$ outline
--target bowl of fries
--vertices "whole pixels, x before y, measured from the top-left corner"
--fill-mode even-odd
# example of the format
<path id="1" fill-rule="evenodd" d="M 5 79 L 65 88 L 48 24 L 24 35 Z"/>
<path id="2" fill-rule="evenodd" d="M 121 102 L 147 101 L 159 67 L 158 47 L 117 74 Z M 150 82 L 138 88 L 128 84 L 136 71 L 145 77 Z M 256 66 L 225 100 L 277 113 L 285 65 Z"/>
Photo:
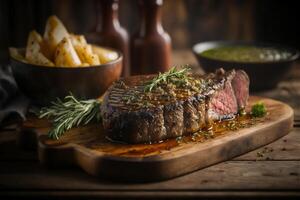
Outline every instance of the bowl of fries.
<path id="1" fill-rule="evenodd" d="M 10 53 L 12 71 L 19 88 L 25 95 L 29 97 L 34 104 L 41 105 L 47 105 L 57 98 L 63 98 L 71 93 L 78 98 L 83 99 L 98 98 L 105 92 L 110 85 L 120 77 L 122 68 L 122 55 L 119 51 L 87 43 L 83 35 L 77 35 L 69 33 L 59 19 L 55 16 L 50 16 L 47 21 L 45 31 L 43 37 L 33 29 L 29 34 L 26 48 L 16 48 L 12 47 L 9 49 Z"/>

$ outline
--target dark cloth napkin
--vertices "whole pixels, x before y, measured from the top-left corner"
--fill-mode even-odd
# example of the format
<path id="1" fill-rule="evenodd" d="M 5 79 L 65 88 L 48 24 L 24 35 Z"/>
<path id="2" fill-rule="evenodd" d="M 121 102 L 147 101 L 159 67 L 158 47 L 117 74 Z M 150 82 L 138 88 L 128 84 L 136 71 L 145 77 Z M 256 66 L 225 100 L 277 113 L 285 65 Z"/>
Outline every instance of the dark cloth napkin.
<path id="1" fill-rule="evenodd" d="M 0 64 L 0 126 L 2 126 L 3 122 L 9 119 L 18 119 L 25 120 L 26 113 L 29 105 L 29 100 L 19 91 L 16 83 L 12 75 L 11 69 L 9 65 L 1 66 Z"/>

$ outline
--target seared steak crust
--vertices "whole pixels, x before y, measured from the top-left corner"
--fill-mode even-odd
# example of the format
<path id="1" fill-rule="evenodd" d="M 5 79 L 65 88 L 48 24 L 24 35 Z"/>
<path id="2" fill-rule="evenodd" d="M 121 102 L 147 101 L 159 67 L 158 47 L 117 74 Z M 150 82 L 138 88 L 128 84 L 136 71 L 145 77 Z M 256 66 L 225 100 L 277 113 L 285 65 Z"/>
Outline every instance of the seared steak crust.
<path id="1" fill-rule="evenodd" d="M 222 69 L 218 69 L 215 74 L 209 74 L 199 77 L 194 77 L 204 80 L 207 85 L 202 91 L 190 94 L 185 94 L 174 100 L 164 101 L 160 98 L 151 101 L 150 106 L 146 105 L 138 106 L 134 104 L 126 104 L 127 95 L 134 93 L 142 95 L 136 91 L 141 90 L 141 85 L 146 81 L 152 79 L 154 76 L 136 76 L 127 78 L 119 81 L 112 85 L 105 95 L 101 108 L 103 119 L 103 124 L 110 138 L 129 143 L 147 143 L 158 142 L 168 138 L 172 138 L 196 132 L 206 127 L 211 120 L 221 120 L 226 118 L 230 118 L 237 114 L 238 110 L 246 106 L 249 94 L 249 79 L 246 73 L 240 70 L 237 71 L 233 70 L 226 72 Z"/>

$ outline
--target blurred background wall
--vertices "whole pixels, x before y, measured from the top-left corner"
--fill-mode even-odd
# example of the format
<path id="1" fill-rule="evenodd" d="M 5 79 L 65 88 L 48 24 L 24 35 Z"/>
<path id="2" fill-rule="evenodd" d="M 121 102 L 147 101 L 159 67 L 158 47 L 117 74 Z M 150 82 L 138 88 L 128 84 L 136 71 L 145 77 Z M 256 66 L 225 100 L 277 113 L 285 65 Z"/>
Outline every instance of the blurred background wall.
<path id="1" fill-rule="evenodd" d="M 299 29 L 300 9 L 298 5 L 298 1 L 287 0 L 195 0 L 165 0 L 163 7 L 163 25 L 172 38 L 173 49 L 178 49 L 189 48 L 197 42 L 209 40 L 254 40 L 279 43 L 291 46 L 300 49 Z M 97 13 L 96 0 L 0 0 L 0 63 L 7 62 L 7 46 L 14 46 L 20 47 L 25 46 L 29 30 L 35 29 L 39 32 L 43 34 L 45 22 L 48 16 L 54 14 L 58 16 L 64 23 L 70 32 L 83 34 L 94 31 L 97 26 Z M 139 19 L 138 9 L 135 0 L 120 0 L 120 12 L 119 16 L 121 23 L 131 34 L 137 30 Z"/>

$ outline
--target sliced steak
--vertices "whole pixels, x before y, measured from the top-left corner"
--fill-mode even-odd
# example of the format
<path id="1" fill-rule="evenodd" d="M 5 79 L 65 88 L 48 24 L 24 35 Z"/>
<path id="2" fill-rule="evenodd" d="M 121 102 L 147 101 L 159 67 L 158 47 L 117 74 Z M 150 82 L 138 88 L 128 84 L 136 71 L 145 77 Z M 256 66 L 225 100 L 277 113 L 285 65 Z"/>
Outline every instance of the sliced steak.
<path id="1" fill-rule="evenodd" d="M 176 87 L 169 89 L 172 85 L 161 91 L 159 88 L 150 93 L 144 92 L 144 86 L 147 81 L 151 80 L 154 76 L 150 75 L 142 76 L 135 76 L 123 79 L 112 85 L 106 93 L 101 108 L 104 128 L 111 139 L 117 140 L 129 143 L 147 143 L 158 142 L 168 138 L 172 138 L 196 132 L 204 128 L 209 124 L 211 120 L 220 120 L 234 117 L 238 112 L 240 108 L 244 108 L 247 103 L 249 95 L 249 79 L 246 73 L 240 70 L 233 70 L 225 72 L 222 68 L 213 73 L 202 76 L 192 76 L 192 80 L 196 81 L 194 85 L 189 85 L 190 88 L 200 86 L 194 90 L 184 89 Z"/>
<path id="2" fill-rule="evenodd" d="M 238 111 L 238 106 L 237 101 L 234 90 L 232 86 L 232 81 L 236 75 L 235 70 L 231 73 L 230 73 L 226 76 L 225 73 L 226 72 L 222 69 L 221 69 L 216 72 L 218 77 L 220 77 L 227 76 L 226 77 L 226 79 L 221 89 L 215 91 L 215 93 L 211 95 L 212 96 L 207 98 L 208 106 L 208 118 L 212 120 L 220 120 L 228 118 L 232 118 Z"/>
<path id="3" fill-rule="evenodd" d="M 237 102 L 239 109 L 243 109 L 245 108 L 248 101 L 249 95 L 249 82 L 250 84 L 249 78 L 245 71 L 241 70 L 237 70 L 235 75 L 231 83 L 237 100 Z"/>

